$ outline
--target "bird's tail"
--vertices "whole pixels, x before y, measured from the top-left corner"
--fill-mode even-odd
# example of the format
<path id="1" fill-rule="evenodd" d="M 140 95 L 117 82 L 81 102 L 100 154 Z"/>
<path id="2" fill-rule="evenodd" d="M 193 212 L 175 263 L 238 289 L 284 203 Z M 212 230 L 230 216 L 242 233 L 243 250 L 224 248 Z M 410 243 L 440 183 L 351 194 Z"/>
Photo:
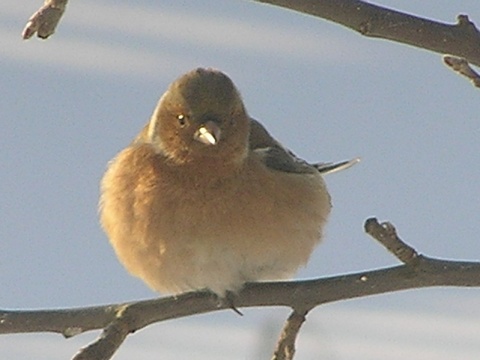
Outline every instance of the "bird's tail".
<path id="1" fill-rule="evenodd" d="M 360 162 L 360 158 L 358 157 L 353 159 L 336 163 L 323 163 L 311 164 L 322 174 L 328 174 L 336 172 L 347 169 L 359 162 Z"/>

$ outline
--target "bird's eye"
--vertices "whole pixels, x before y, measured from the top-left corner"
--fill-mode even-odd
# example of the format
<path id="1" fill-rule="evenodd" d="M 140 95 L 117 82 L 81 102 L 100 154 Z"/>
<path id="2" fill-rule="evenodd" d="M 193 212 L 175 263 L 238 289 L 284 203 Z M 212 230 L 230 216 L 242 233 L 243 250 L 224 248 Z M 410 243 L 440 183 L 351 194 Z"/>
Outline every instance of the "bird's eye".
<path id="1" fill-rule="evenodd" d="M 181 114 L 179 115 L 177 115 L 177 119 L 180 126 L 182 127 L 186 125 L 186 120 L 187 122 L 185 115 Z"/>

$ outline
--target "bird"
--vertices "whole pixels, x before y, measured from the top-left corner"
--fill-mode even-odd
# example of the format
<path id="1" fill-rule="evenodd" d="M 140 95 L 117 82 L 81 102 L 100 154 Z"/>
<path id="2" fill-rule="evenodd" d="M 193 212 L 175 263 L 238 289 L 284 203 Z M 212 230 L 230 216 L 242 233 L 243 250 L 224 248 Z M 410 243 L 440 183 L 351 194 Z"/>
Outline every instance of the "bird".
<path id="1" fill-rule="evenodd" d="M 336 163 L 310 164 L 300 159 L 273 138 L 260 122 L 249 116 L 240 94 L 232 80 L 224 72 L 211 68 L 197 68 L 182 75 L 172 83 L 161 97 L 150 119 L 133 141 L 110 161 L 101 182 L 99 207 L 100 221 L 119 260 L 130 273 L 144 281 L 151 289 L 163 294 L 178 294 L 190 291 L 207 290 L 222 298 L 237 293 L 248 282 L 282 280 L 292 278 L 298 269 L 306 264 L 312 252 L 321 240 L 324 226 L 331 210 L 331 200 L 323 178 L 324 174 L 351 167 L 358 159 Z"/>

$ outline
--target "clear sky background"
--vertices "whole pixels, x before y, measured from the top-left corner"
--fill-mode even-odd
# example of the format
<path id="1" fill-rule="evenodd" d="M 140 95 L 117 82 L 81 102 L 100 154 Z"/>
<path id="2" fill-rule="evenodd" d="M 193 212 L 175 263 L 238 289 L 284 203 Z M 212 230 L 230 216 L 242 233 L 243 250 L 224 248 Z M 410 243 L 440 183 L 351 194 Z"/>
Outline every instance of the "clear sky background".
<path id="1" fill-rule="evenodd" d="M 362 232 L 364 219 L 373 216 L 394 222 L 402 238 L 422 253 L 440 258 L 479 260 L 480 188 L 480 93 L 472 85 L 446 68 L 437 54 L 382 40 L 368 39 L 335 24 L 281 9 L 243 0 L 165 1 L 88 0 L 71 2 L 56 34 L 49 40 L 22 41 L 20 34 L 27 19 L 40 5 L 40 0 L 1 0 L 0 13 L 0 309 L 53 308 L 106 304 L 150 298 L 158 296 L 120 267 L 97 219 L 98 184 L 108 161 L 135 136 L 149 118 L 161 94 L 175 77 L 197 66 L 217 67 L 229 74 L 240 89 L 250 115 L 261 120 L 281 142 L 309 161 L 335 161 L 361 156 L 363 161 L 348 171 L 330 175 L 326 180 L 335 203 L 324 244 L 317 249 L 307 267 L 298 273 L 298 278 L 320 277 L 396 265 L 398 261 Z M 480 290 L 451 288 L 415 290 L 331 304 L 314 310 L 300 336 L 298 359 L 346 360 L 355 359 L 477 359 L 480 352 Z M 155 324 L 129 337 L 114 359 L 267 359 L 283 320 L 289 312 L 285 309 L 250 309 L 241 318 L 229 311 Z M 0 358 L 12 360 L 34 359 L 67 359 L 99 334 L 94 331 L 69 340 L 50 334 L 0 336 Z M 478 0 L 448 1 L 407 1 L 381 0 L 381 4 L 452 24 L 457 14 L 465 13 L 480 26 L 480 4 Z"/>

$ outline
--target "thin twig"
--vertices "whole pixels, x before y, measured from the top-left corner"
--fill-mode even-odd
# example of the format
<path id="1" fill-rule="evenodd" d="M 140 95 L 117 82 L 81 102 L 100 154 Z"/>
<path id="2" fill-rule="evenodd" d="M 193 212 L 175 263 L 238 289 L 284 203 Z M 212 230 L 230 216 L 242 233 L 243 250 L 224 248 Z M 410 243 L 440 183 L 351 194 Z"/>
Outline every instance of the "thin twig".
<path id="1" fill-rule="evenodd" d="M 467 61 L 463 58 L 458 57 L 450 55 L 445 55 L 443 58 L 444 63 L 450 68 L 454 71 L 468 78 L 472 82 L 475 87 L 480 87 L 480 74 L 473 70 Z"/>
<path id="2" fill-rule="evenodd" d="M 408 265 L 413 265 L 418 259 L 419 255 L 416 250 L 407 244 L 398 237 L 395 227 L 390 222 L 385 222 L 380 224 L 376 218 L 371 218 L 366 220 L 364 227 L 367 234 L 371 236 L 379 242 L 385 247 L 402 262 Z"/>
<path id="3" fill-rule="evenodd" d="M 276 348 L 273 355 L 272 360 L 293 360 L 295 352 L 295 343 L 302 325 L 305 322 L 308 311 L 298 311 L 294 309 L 290 316 L 288 318 L 283 328 Z"/>
<path id="4" fill-rule="evenodd" d="M 31 16 L 26 25 L 22 33 L 23 39 L 29 39 L 36 33 L 39 38 L 45 39 L 53 34 L 65 10 L 68 0 L 45 0 L 44 5 Z"/>

